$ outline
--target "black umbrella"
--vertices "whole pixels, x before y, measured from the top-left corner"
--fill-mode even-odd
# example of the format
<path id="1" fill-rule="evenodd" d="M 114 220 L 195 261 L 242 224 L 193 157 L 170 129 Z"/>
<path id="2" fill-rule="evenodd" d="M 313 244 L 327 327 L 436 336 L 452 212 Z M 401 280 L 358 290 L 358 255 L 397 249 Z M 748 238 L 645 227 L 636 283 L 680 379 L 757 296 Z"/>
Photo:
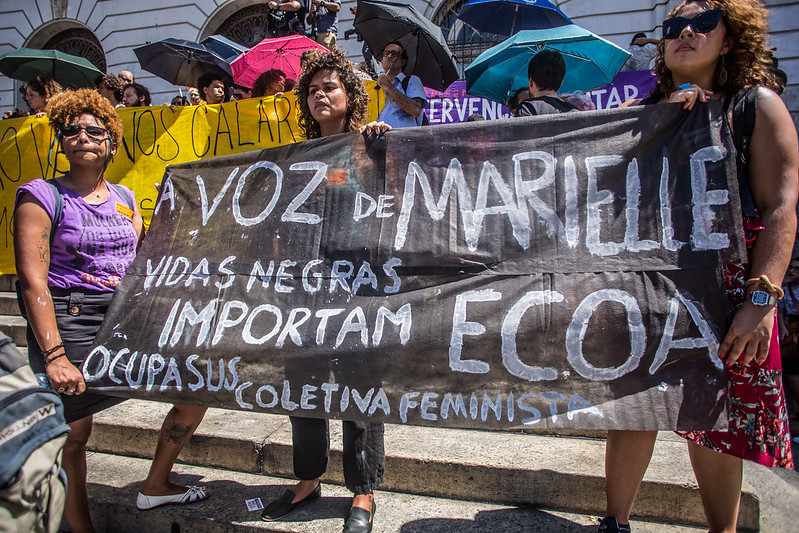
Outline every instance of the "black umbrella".
<path id="1" fill-rule="evenodd" d="M 415 75 L 420 78 L 424 86 L 443 91 L 454 81 L 460 78 L 454 56 L 447 45 L 441 29 L 423 16 L 412 6 L 396 2 L 376 0 L 358 0 L 354 25 L 371 49 L 379 54 L 387 44 L 395 41 L 400 43 L 408 54 L 408 62 L 403 72 L 407 75 Z"/>
<path id="2" fill-rule="evenodd" d="M 176 85 L 196 86 L 200 77 L 207 73 L 211 73 L 222 76 L 226 80 L 233 80 L 231 66 L 221 57 L 202 44 L 180 39 L 169 38 L 145 45 L 134 49 L 142 69 Z"/>

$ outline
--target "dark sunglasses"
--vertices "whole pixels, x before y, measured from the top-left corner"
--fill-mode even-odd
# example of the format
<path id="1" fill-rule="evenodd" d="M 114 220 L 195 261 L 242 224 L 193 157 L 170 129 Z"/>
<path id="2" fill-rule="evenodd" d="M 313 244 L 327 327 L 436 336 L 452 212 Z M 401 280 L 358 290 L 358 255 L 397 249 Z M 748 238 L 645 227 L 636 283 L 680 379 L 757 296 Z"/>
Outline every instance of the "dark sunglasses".
<path id="1" fill-rule="evenodd" d="M 402 53 L 398 51 L 385 51 L 382 53 L 382 57 L 391 58 L 399 57 Z"/>
<path id="2" fill-rule="evenodd" d="M 663 38 L 669 40 L 677 38 L 689 24 L 695 32 L 705 34 L 711 32 L 717 27 L 723 16 L 723 10 L 719 9 L 713 9 L 701 13 L 692 18 L 678 17 L 667 19 L 663 22 L 662 33 Z"/>
<path id="3" fill-rule="evenodd" d="M 86 132 L 87 136 L 91 139 L 97 141 L 101 141 L 105 139 L 107 135 L 107 129 L 96 126 L 89 126 L 85 127 L 72 124 L 74 125 L 67 125 L 60 128 L 60 130 L 62 137 L 67 138 L 73 137 L 79 135 L 82 130 Z"/>

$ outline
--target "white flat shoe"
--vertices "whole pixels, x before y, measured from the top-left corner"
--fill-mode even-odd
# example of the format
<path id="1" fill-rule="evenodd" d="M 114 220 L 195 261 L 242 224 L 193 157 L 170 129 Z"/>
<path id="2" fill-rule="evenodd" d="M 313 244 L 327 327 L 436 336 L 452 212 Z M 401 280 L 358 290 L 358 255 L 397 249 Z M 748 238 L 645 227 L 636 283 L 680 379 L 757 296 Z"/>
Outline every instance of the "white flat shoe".
<path id="1" fill-rule="evenodd" d="M 149 496 L 139 492 L 137 498 L 137 508 L 140 510 L 149 510 L 162 505 L 173 504 L 186 504 L 198 502 L 206 499 L 209 495 L 208 491 L 203 487 L 199 486 L 190 486 L 184 493 L 160 496 Z"/>

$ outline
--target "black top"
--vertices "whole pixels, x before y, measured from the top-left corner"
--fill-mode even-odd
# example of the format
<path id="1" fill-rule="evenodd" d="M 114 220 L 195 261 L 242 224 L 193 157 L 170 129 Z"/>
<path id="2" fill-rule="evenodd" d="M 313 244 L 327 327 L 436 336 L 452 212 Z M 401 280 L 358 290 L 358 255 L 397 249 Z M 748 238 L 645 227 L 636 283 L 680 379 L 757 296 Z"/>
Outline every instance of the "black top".
<path id="1" fill-rule="evenodd" d="M 579 111 L 578 107 L 557 97 L 544 96 L 528 99 L 521 103 L 516 112 L 517 117 L 564 113 L 574 111 Z"/>

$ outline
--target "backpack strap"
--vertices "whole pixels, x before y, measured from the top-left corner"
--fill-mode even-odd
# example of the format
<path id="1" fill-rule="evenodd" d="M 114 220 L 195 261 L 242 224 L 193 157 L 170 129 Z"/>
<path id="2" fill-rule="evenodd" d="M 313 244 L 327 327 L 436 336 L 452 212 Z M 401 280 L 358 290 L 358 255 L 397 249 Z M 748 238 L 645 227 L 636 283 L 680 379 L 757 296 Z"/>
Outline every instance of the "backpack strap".
<path id="1" fill-rule="evenodd" d="M 417 125 L 424 126 L 430 125 L 423 108 L 421 114 L 421 120 L 417 116 Z M 410 79 L 410 75 L 406 75 L 401 82 L 403 92 L 407 97 L 407 92 Z"/>
<path id="2" fill-rule="evenodd" d="M 109 184 L 117 193 L 120 196 L 124 199 L 128 207 L 133 211 L 135 211 L 133 199 L 126 189 L 121 186 L 117 184 L 111 183 L 109 181 Z"/>
<path id="3" fill-rule="evenodd" d="M 750 152 L 750 144 L 756 118 L 758 87 L 756 86 L 737 93 L 727 104 L 727 110 L 732 104 L 732 125 L 733 140 L 737 153 L 737 171 L 742 211 L 745 217 L 753 217 L 758 215 L 752 197 L 748 175 L 748 164 Z"/>
<path id="4" fill-rule="evenodd" d="M 51 178 L 44 181 L 49 185 L 52 190 L 54 198 L 54 208 L 53 217 L 51 221 L 50 239 L 50 243 L 52 243 L 56 227 L 57 227 L 61 220 L 63 213 L 63 194 L 55 178 Z"/>
<path id="5" fill-rule="evenodd" d="M 54 177 L 44 181 L 49 185 L 52 190 L 54 198 L 54 206 L 53 219 L 51 220 L 50 241 L 52 243 L 55 231 L 63 216 L 63 194 L 58 183 Z M 118 195 L 122 197 L 129 208 L 135 212 L 134 202 L 132 197 L 126 189 L 120 185 L 109 182 L 109 185 L 116 191 Z"/>

